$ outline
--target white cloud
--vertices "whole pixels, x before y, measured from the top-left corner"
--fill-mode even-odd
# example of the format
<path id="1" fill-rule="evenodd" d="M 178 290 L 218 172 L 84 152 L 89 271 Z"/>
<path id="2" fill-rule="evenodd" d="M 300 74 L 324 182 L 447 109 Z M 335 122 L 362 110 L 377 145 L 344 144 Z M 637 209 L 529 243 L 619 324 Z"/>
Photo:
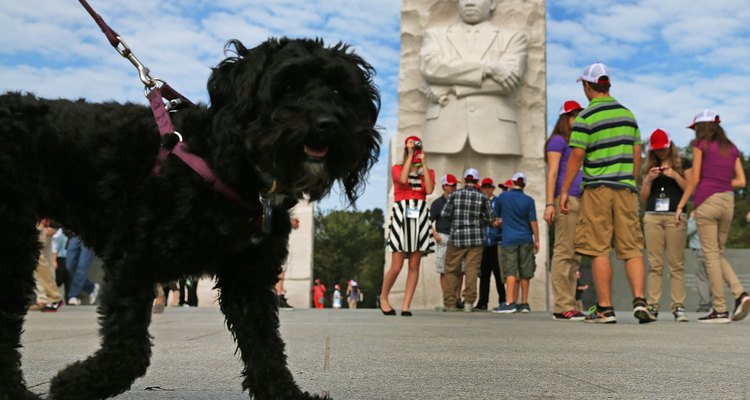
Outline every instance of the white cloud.
<path id="1" fill-rule="evenodd" d="M 597 1 L 547 0 L 547 64 L 549 124 L 554 123 L 559 103 L 570 98 L 586 104 L 580 85 L 574 81 L 588 63 L 601 60 L 611 66 L 613 77 L 613 95 L 634 111 L 645 137 L 657 126 L 670 131 L 679 145 L 687 145 L 692 132 L 684 128 L 698 110 L 708 107 L 720 112 L 726 131 L 744 152 L 750 153 L 750 95 L 746 90 L 750 83 L 750 15 L 746 0 L 714 0 L 709 3 L 674 0 L 601 0 Z M 328 43 L 346 42 L 377 69 L 376 81 L 383 99 L 379 125 L 384 129 L 383 156 L 371 173 L 370 182 L 358 208 L 385 207 L 388 139 L 396 133 L 398 110 L 397 92 L 400 50 L 400 0 L 184 0 L 176 2 L 90 0 L 92 5 L 125 40 L 152 72 L 195 101 L 207 101 L 205 83 L 211 68 L 224 58 L 223 47 L 227 39 L 237 38 L 250 48 L 270 36 L 321 37 Z M 0 2 L 0 90 L 28 90 L 47 97 L 86 98 L 96 101 L 112 99 L 145 103 L 136 72 L 130 64 L 115 53 L 87 13 L 75 2 L 27 0 Z M 343 208 L 336 194 L 322 204 L 328 208 Z"/>

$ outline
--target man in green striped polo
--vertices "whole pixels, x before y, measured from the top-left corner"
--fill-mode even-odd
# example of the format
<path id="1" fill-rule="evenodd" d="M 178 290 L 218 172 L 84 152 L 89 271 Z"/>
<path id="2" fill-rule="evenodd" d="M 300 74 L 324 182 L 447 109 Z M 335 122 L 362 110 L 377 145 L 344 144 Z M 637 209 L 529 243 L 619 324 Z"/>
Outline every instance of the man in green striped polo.
<path id="1" fill-rule="evenodd" d="M 579 113 L 571 130 L 570 145 L 572 151 L 561 192 L 560 205 L 563 213 L 567 213 L 568 192 L 578 171 L 583 163 L 583 190 L 580 215 L 576 230 L 576 253 L 592 256 L 592 271 L 597 297 L 597 305 L 586 318 L 586 322 L 597 323 L 615 323 L 616 319 L 611 300 L 612 265 L 609 257 L 613 243 L 617 258 L 624 261 L 633 296 L 633 314 L 641 323 L 652 322 L 657 318 L 644 299 L 645 269 L 642 253 L 644 243 L 638 211 L 638 190 L 635 177 L 641 166 L 641 145 L 640 132 L 634 115 L 610 96 L 610 76 L 606 66 L 599 62 L 588 66 L 577 82 L 582 82 L 584 93 L 590 101 L 589 106 Z"/>

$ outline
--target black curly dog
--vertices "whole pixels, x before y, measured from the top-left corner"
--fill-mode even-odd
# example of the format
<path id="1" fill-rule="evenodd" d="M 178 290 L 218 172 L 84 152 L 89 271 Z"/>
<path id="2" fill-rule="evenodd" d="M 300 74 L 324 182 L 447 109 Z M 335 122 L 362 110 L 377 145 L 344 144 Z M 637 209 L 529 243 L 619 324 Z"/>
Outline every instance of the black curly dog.
<path id="1" fill-rule="evenodd" d="M 342 43 L 328 48 L 319 40 L 285 39 L 271 39 L 250 50 L 237 41 L 228 42 L 226 50 L 233 53 L 214 68 L 207 84 L 211 106 L 194 106 L 178 112 L 174 122 L 191 152 L 205 159 L 211 168 L 250 205 L 243 205 L 219 192 L 175 156 L 170 154 L 158 176 L 151 173 L 161 142 L 150 108 L 140 105 L 40 99 L 28 94 L 8 93 L 0 96 L 0 349 L 0 400 L 39 399 L 25 387 L 19 350 L 23 322 L 34 286 L 32 274 L 40 251 L 36 223 L 42 216 L 57 220 L 77 233 L 104 261 L 105 276 L 99 309 L 101 348 L 85 360 L 65 367 L 51 382 L 49 399 L 104 399 L 124 392 L 148 369 L 152 343 L 148 331 L 155 283 L 192 275 L 214 275 L 217 280 L 221 307 L 244 364 L 242 385 L 254 399 L 319 398 L 300 390 L 287 367 L 273 287 L 288 252 L 289 210 L 300 199 L 320 200 L 337 181 L 352 204 L 362 192 L 367 174 L 379 155 L 380 135 L 375 126 L 381 100 L 372 80 L 374 69 Z M 270 219 L 261 217 L 260 194 L 269 201 Z M 263 231 L 262 222 L 271 224 Z"/>

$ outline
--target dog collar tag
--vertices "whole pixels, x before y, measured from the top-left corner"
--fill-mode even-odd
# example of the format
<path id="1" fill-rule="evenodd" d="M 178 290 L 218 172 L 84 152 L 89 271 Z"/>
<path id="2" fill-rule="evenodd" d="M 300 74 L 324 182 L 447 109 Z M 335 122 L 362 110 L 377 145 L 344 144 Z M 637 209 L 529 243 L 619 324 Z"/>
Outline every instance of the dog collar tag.
<path id="1" fill-rule="evenodd" d="M 272 209 L 270 200 L 261 198 L 261 203 L 263 207 L 262 218 L 262 229 L 263 233 L 271 233 L 272 215 Z"/>

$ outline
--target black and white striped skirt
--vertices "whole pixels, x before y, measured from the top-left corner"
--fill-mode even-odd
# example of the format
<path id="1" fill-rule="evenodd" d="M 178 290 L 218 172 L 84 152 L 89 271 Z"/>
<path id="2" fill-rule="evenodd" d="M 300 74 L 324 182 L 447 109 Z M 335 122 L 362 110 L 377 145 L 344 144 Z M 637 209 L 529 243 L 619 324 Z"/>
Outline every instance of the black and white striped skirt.
<path id="1" fill-rule="evenodd" d="M 390 220 L 387 244 L 391 251 L 411 253 L 411 252 L 420 251 L 424 254 L 428 254 L 434 251 L 434 239 L 431 233 L 431 225 L 429 217 L 429 209 L 426 201 L 413 199 L 409 200 L 404 200 L 394 203 Z M 418 216 L 415 218 L 407 218 L 407 208 L 414 208 L 418 210 Z"/>

